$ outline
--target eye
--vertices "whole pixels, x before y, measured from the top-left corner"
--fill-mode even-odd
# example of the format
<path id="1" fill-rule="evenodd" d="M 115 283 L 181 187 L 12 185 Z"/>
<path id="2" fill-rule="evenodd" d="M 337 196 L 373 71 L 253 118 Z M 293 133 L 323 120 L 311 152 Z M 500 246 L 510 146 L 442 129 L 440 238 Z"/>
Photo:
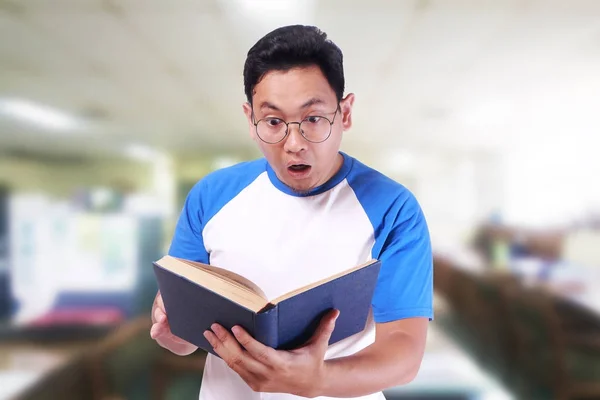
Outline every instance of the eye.
<path id="1" fill-rule="evenodd" d="M 322 118 L 323 117 L 315 116 L 310 116 L 306 118 L 305 121 L 308 121 L 310 123 L 318 123 Z"/>
<path id="2" fill-rule="evenodd" d="M 268 124 L 266 125 L 272 126 L 274 127 L 279 125 L 283 122 L 281 119 L 275 118 L 268 118 L 264 121 Z"/>

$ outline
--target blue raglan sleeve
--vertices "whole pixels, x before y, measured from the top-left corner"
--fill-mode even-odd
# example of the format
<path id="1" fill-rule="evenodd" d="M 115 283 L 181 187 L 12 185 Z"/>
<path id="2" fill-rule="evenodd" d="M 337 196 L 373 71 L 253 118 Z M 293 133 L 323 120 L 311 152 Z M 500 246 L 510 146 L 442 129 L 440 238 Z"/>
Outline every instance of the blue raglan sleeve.
<path id="1" fill-rule="evenodd" d="M 177 222 L 168 254 L 172 256 L 209 264 L 209 256 L 205 248 L 202 233 L 204 223 L 205 209 L 206 208 L 203 201 L 207 194 L 207 188 L 204 180 L 201 180 L 191 189 L 185 201 L 184 205 Z"/>
<path id="2" fill-rule="evenodd" d="M 412 317 L 425 317 L 433 320 L 433 268 L 432 253 L 429 230 L 422 210 L 413 194 L 407 191 L 397 199 L 384 218 L 383 226 L 376 238 L 373 256 L 381 261 L 381 269 L 372 302 L 375 322 L 382 323 Z"/>

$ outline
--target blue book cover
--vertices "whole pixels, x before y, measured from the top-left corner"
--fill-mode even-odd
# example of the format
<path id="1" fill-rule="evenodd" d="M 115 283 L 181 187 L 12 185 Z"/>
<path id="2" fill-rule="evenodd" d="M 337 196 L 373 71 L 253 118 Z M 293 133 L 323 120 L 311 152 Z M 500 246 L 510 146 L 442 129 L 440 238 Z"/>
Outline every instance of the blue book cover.
<path id="1" fill-rule="evenodd" d="M 258 287 L 245 278 L 223 269 L 170 256 L 166 256 L 153 263 L 155 275 L 161 293 L 172 332 L 177 336 L 194 344 L 204 350 L 216 355 L 202 334 L 215 322 L 229 330 L 236 325 L 242 326 L 258 341 L 276 349 L 292 349 L 301 346 L 311 337 L 323 316 L 332 309 L 338 309 L 340 313 L 329 343 L 332 344 L 362 331 L 365 327 L 380 268 L 380 261 L 372 260 L 326 279 L 298 289 L 276 299 L 267 299 Z"/>

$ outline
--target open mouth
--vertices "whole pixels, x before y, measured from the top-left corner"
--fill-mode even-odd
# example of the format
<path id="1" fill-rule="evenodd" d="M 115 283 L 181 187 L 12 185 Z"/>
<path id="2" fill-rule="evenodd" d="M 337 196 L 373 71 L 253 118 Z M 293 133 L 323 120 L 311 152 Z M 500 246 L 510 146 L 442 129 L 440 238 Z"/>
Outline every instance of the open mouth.
<path id="1" fill-rule="evenodd" d="M 288 167 L 289 170 L 296 172 L 302 172 L 307 171 L 310 167 L 309 165 L 303 164 L 296 164 Z"/>

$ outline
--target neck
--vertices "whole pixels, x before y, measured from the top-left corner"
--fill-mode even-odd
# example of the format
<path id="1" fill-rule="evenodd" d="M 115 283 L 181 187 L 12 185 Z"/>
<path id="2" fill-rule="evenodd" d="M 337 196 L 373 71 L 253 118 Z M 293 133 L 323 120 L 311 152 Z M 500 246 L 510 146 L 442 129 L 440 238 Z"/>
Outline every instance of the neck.
<path id="1" fill-rule="evenodd" d="M 344 158 L 341 153 L 337 153 L 335 162 L 332 168 L 322 181 L 317 183 L 315 186 L 309 189 L 301 190 L 290 187 L 291 190 L 300 195 L 305 195 L 309 193 L 317 187 L 322 186 L 335 176 L 338 171 L 342 168 L 344 162 Z"/>
<path id="2" fill-rule="evenodd" d="M 351 164 L 348 164 L 348 170 L 342 174 L 342 170 L 344 170 L 346 162 L 343 153 L 338 152 L 329 169 L 326 174 L 322 176 L 321 180 L 310 188 L 295 188 L 287 184 L 281 179 L 277 175 L 276 171 L 272 169 L 268 164 L 267 168 L 269 178 L 273 184 L 285 193 L 296 196 L 304 196 L 321 193 L 332 188 L 343 179 L 351 167 Z M 352 162 L 349 159 L 348 162 Z"/>
<path id="3" fill-rule="evenodd" d="M 336 160 L 334 164 L 332 169 L 325 180 L 320 184 L 323 184 L 328 181 L 342 168 L 344 161 L 342 154 L 338 152 L 336 158 Z"/>

